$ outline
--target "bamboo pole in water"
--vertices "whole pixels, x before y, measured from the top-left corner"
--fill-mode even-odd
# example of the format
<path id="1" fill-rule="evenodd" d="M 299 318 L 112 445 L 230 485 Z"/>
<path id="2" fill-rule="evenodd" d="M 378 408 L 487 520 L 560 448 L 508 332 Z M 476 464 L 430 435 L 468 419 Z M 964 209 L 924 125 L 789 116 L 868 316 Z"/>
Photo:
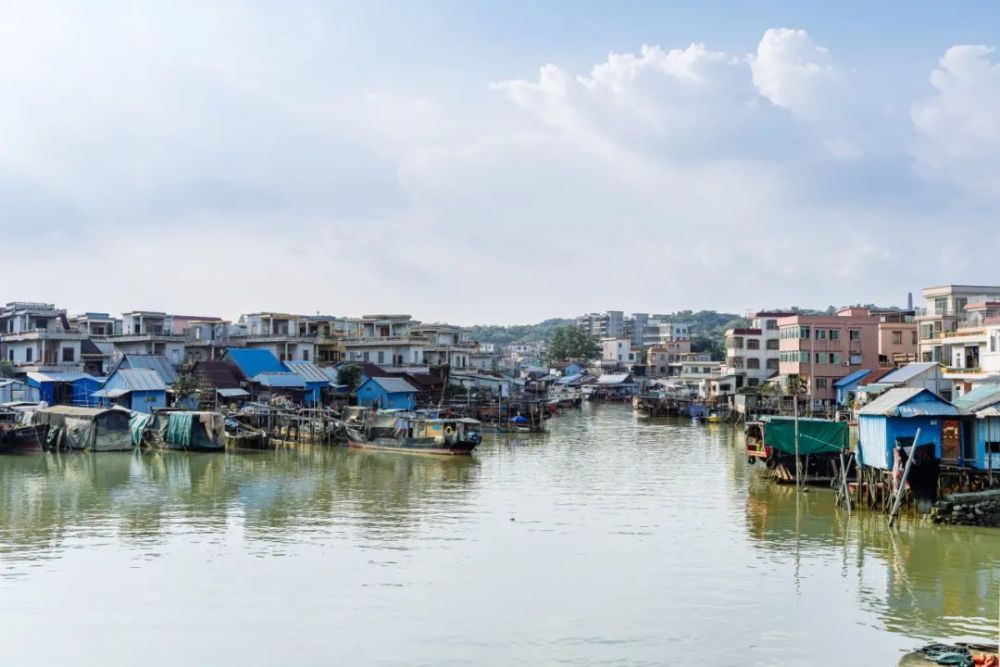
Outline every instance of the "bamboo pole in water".
<path id="1" fill-rule="evenodd" d="M 889 522 L 889 528 L 894 525 L 902 499 L 908 477 L 918 446 L 921 429 L 918 427 L 913 442 L 913 447 L 905 465 L 902 478 L 899 485 L 890 515 Z"/>

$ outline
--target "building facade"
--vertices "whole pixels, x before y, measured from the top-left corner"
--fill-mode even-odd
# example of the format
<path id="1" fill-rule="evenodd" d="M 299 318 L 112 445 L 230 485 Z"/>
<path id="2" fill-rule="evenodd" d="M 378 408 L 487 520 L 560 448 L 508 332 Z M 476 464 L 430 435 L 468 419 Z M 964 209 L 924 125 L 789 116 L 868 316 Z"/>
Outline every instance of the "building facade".
<path id="1" fill-rule="evenodd" d="M 804 392 L 818 405 L 834 405 L 836 401 L 835 383 L 845 376 L 861 369 L 873 369 L 878 367 L 878 332 L 879 318 L 863 308 L 844 308 L 832 316 L 799 314 L 778 318 L 779 338 L 779 372 L 786 389 L 791 383 L 789 378 L 798 377 Z"/>

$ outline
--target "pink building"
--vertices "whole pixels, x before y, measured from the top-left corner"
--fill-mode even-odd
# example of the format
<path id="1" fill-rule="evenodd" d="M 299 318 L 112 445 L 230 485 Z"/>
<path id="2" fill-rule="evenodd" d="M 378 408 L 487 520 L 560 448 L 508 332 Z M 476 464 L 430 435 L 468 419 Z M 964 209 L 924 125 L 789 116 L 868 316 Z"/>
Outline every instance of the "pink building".
<path id="1" fill-rule="evenodd" d="M 871 315 L 865 308 L 844 308 L 835 315 L 795 315 L 779 319 L 779 372 L 784 381 L 790 376 L 800 376 L 814 401 L 834 404 L 836 397 L 835 383 L 844 376 L 862 369 L 876 369 L 879 365 L 879 317 Z"/>

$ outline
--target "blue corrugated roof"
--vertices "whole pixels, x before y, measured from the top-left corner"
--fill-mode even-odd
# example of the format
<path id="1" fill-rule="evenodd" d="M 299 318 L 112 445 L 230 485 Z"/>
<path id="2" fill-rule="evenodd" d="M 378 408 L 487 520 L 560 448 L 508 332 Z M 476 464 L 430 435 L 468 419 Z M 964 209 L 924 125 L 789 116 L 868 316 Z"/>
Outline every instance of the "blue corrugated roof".
<path id="1" fill-rule="evenodd" d="M 118 368 L 108 379 L 100 391 L 93 394 L 99 396 L 112 396 L 133 391 L 166 391 L 166 386 L 163 380 L 157 372 L 151 369 L 139 368 Z"/>
<path id="2" fill-rule="evenodd" d="M 226 356 L 238 367 L 245 377 L 253 378 L 261 373 L 282 373 L 287 371 L 284 365 L 279 361 L 275 355 L 268 350 L 262 349 L 228 348 Z"/>
<path id="3" fill-rule="evenodd" d="M 254 382 L 266 387 L 279 388 L 305 388 L 306 384 L 301 376 L 291 372 L 284 371 L 282 372 L 263 372 L 256 375 L 252 378 Z"/>
<path id="4" fill-rule="evenodd" d="M 847 386 L 858 381 L 871 373 L 871 369 L 862 369 L 849 374 L 834 383 L 834 387 L 838 388 Z"/>
<path id="5" fill-rule="evenodd" d="M 858 410 L 858 416 L 895 416 L 904 417 L 927 416 L 955 416 L 961 414 L 959 409 L 927 389 L 915 388 L 898 388 L 890 390 Z"/>
<path id="6" fill-rule="evenodd" d="M 330 379 L 320 367 L 309 361 L 293 361 L 284 362 L 289 371 L 297 374 L 303 378 L 308 384 L 329 384 Z"/>
<path id="7" fill-rule="evenodd" d="M 411 385 L 405 380 L 401 378 L 385 377 L 372 377 L 369 381 L 374 382 L 389 394 L 396 393 L 416 393 L 419 391 Z"/>
<path id="8" fill-rule="evenodd" d="M 178 378 L 178 374 L 176 370 L 167 358 L 162 355 L 138 354 L 125 354 L 118 366 L 119 368 L 144 369 L 149 369 L 158 373 L 166 385 L 172 385 Z"/>

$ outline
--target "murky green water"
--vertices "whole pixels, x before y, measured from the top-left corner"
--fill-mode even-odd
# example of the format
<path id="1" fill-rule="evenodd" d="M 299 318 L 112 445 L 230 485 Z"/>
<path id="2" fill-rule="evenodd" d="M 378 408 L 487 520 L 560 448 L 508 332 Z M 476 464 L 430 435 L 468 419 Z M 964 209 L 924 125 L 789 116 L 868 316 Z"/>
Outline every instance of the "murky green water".
<path id="1" fill-rule="evenodd" d="M 741 454 L 739 438 L 727 427 L 640 422 L 623 406 L 598 406 L 557 418 L 546 436 L 485 443 L 473 459 L 417 457 L 319 448 L 214 455 L 184 453 L 9 456 L 0 460 L 0 664 L 270 665 L 279 664 L 758 664 L 889 665 L 925 639 L 994 638 L 1000 580 L 1000 532 L 916 525 L 908 520 L 897 533 L 886 530 L 884 516 L 852 517 L 834 509 L 831 493 L 816 491 L 804 496 L 760 482 Z"/>

